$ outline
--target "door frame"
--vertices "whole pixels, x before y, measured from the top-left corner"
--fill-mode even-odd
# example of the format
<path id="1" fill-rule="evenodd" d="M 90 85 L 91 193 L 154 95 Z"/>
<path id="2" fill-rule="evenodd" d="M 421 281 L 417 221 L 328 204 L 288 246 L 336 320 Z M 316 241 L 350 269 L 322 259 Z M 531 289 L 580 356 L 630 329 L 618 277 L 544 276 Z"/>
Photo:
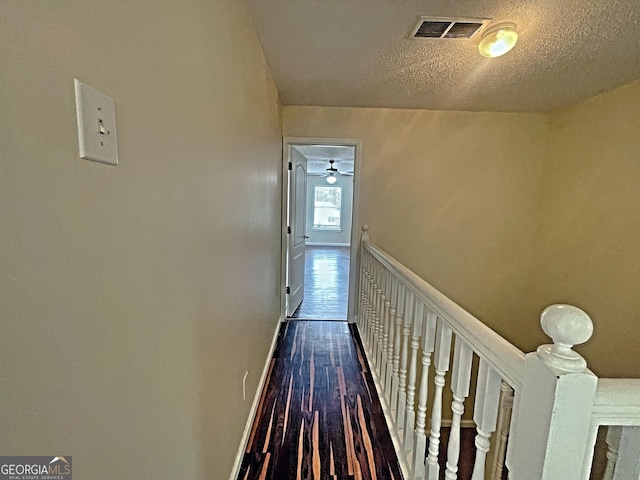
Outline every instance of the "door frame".
<path id="1" fill-rule="evenodd" d="M 353 186 L 352 213 L 350 244 L 350 256 L 347 319 L 349 323 L 355 322 L 356 306 L 356 292 L 358 276 L 357 267 L 358 250 L 360 241 L 359 208 L 360 174 L 360 169 L 362 154 L 362 140 L 350 138 L 328 138 L 283 136 L 282 185 L 281 236 L 281 280 L 280 284 L 281 300 L 281 312 L 282 318 L 286 318 L 286 291 L 288 248 L 287 233 L 288 210 L 289 174 L 288 167 L 290 146 L 297 145 L 328 145 L 351 146 L 355 147 Z"/>

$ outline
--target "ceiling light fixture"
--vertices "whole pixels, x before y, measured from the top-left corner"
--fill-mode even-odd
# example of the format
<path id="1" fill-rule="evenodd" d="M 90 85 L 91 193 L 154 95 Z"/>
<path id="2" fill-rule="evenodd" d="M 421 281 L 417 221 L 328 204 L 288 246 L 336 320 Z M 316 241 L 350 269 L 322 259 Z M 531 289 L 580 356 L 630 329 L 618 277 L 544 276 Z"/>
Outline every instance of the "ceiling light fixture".
<path id="1" fill-rule="evenodd" d="M 479 44 L 479 51 L 482 56 L 489 58 L 494 58 L 505 54 L 511 50 L 515 45 L 518 39 L 518 34 L 516 31 L 516 23 L 504 22 L 489 27 L 482 33 L 482 39 Z"/>
<path id="2" fill-rule="evenodd" d="M 326 169 L 327 175 L 326 181 L 330 184 L 334 184 L 337 180 L 337 179 L 336 175 L 338 174 L 338 170 L 334 167 L 335 160 L 329 160 L 330 166 L 330 167 Z"/>

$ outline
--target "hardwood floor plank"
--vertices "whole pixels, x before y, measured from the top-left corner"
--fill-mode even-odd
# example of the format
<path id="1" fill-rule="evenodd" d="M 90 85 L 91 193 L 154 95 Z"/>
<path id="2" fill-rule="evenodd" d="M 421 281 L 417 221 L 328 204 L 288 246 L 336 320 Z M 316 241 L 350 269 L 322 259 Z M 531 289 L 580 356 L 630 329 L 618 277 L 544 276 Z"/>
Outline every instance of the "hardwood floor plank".
<path id="1" fill-rule="evenodd" d="M 346 322 L 294 321 L 283 325 L 270 367 L 269 379 L 262 393 L 248 448 L 243 460 L 238 478 L 247 480 L 262 479 L 316 479 L 320 480 L 341 479 L 402 479 L 400 470 L 380 406 L 374 404 L 379 399 L 371 392 L 370 375 Z"/>
<path id="2" fill-rule="evenodd" d="M 305 250 L 305 276 L 304 297 L 302 303 L 294 313 L 291 318 L 327 320 L 347 320 L 348 291 L 350 258 L 350 247 L 337 247 L 307 246 Z"/>

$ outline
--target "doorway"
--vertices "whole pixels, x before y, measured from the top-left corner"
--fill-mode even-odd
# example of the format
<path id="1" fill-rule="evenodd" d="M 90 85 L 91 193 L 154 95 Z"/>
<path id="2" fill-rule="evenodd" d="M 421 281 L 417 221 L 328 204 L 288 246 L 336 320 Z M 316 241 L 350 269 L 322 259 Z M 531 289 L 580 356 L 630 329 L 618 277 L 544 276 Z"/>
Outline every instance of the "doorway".
<path id="1" fill-rule="evenodd" d="M 283 232 L 283 292 L 282 305 L 283 317 L 297 319 L 353 321 L 355 283 L 356 277 L 355 262 L 359 236 L 357 217 L 358 172 L 361 141 L 351 139 L 327 139 L 284 137 L 284 151 Z"/>

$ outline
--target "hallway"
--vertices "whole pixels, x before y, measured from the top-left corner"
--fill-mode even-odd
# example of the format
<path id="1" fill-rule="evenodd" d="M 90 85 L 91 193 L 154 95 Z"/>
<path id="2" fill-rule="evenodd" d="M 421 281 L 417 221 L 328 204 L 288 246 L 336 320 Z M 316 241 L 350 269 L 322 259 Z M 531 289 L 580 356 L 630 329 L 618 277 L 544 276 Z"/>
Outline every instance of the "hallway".
<path id="1" fill-rule="evenodd" d="M 350 247 L 307 246 L 305 250 L 305 277 L 304 298 L 302 303 L 290 318 L 321 320 L 347 320 Z"/>
<path id="2" fill-rule="evenodd" d="M 402 477 L 372 378 L 352 333 L 355 329 L 342 322 L 290 321 L 282 324 L 277 346 L 271 364 L 239 475 L 238 480 L 261 479 L 378 479 L 398 480 Z"/>

